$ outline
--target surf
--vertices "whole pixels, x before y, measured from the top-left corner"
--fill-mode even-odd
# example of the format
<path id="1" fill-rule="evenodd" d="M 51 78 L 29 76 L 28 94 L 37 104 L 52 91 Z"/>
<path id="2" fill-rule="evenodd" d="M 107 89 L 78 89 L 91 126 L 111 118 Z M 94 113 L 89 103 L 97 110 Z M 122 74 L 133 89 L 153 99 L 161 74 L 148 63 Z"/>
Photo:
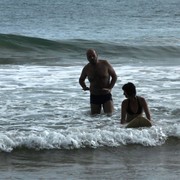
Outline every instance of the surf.
<path id="1" fill-rule="evenodd" d="M 86 58 L 85 54 L 87 49 L 92 48 L 96 49 L 100 56 L 110 59 L 114 63 L 130 62 L 146 61 L 169 61 L 170 58 L 177 65 L 180 51 L 180 46 L 154 45 L 128 44 L 106 41 L 79 39 L 55 40 L 24 36 L 20 35 L 8 34 L 0 34 L 0 51 L 1 55 L 0 60 L 0 64 L 31 64 L 42 65 L 43 63 L 49 65 L 56 65 L 66 64 L 81 63 L 79 62 Z M 76 60 L 77 61 L 72 63 L 72 60 Z"/>

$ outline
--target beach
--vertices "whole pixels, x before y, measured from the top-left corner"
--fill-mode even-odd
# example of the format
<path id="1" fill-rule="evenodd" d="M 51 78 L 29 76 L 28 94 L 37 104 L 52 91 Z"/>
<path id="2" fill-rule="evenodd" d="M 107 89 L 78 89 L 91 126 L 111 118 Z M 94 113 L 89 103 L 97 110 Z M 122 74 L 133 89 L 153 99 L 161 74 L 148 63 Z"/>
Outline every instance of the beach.
<path id="1" fill-rule="evenodd" d="M 179 0 L 168 1 L 162 0 L 155 2 L 139 0 L 135 1 L 126 0 L 98 1 L 60 1 L 56 0 L 32 1 L 21 0 L 17 2 L 0 0 L 0 87 L 0 167 L 1 179 L 116 179 L 178 179 L 180 172 L 179 158 L 180 116 L 180 63 L 179 59 L 180 49 L 180 25 Z M 113 101 L 115 110 L 111 117 L 103 113 L 95 116 L 90 116 L 90 109 L 89 92 L 83 91 L 79 84 L 79 78 L 82 68 L 87 64 L 86 51 L 89 47 L 97 50 L 99 58 L 108 60 L 115 70 L 118 78 L 112 92 Z M 120 122 L 121 103 L 124 98 L 122 87 L 126 82 L 133 82 L 137 88 L 137 95 L 145 97 L 148 103 L 152 118 L 153 126 L 149 128 L 126 129 Z M 87 79 L 86 84 L 90 86 Z"/>

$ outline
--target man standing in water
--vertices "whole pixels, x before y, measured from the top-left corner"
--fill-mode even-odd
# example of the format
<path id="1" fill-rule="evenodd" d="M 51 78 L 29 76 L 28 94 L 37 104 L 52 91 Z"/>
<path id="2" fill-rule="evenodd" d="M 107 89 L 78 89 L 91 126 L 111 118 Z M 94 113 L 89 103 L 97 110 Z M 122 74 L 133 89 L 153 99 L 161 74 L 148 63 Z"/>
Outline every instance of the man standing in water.
<path id="1" fill-rule="evenodd" d="M 91 110 L 91 114 L 101 114 L 101 110 L 102 106 L 105 114 L 106 112 L 109 116 L 114 110 L 113 101 L 112 99 L 111 90 L 114 86 L 117 80 L 117 76 L 112 66 L 105 60 L 99 60 L 96 51 L 93 49 L 88 49 L 86 55 L 87 55 L 87 59 L 89 62 L 83 69 L 80 76 L 79 81 L 79 83 L 82 87 L 84 91 L 89 90 L 90 90 L 90 98 Z M 85 80 L 87 76 L 90 83 L 90 87 L 86 87 Z"/>

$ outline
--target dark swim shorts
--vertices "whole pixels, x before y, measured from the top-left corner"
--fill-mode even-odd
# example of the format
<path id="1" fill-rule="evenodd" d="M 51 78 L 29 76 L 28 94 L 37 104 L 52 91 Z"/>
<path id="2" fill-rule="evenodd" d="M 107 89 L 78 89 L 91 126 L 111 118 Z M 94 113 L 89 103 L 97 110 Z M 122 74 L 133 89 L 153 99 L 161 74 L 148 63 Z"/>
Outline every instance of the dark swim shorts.
<path id="1" fill-rule="evenodd" d="M 112 96 L 111 93 L 107 93 L 109 94 L 101 95 L 95 95 L 91 94 L 90 97 L 90 102 L 91 104 L 95 104 L 100 105 L 105 103 L 110 100 L 112 100 Z"/>

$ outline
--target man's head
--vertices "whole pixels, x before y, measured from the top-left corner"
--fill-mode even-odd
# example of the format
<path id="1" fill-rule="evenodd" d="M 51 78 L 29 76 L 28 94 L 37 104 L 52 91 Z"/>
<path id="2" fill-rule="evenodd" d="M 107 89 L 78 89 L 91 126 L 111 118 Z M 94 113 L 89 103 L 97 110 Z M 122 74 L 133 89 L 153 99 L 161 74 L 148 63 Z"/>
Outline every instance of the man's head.
<path id="1" fill-rule="evenodd" d="M 88 49 L 86 54 L 87 56 L 88 61 L 92 64 L 96 64 L 98 60 L 98 56 L 95 50 L 93 49 Z"/>

